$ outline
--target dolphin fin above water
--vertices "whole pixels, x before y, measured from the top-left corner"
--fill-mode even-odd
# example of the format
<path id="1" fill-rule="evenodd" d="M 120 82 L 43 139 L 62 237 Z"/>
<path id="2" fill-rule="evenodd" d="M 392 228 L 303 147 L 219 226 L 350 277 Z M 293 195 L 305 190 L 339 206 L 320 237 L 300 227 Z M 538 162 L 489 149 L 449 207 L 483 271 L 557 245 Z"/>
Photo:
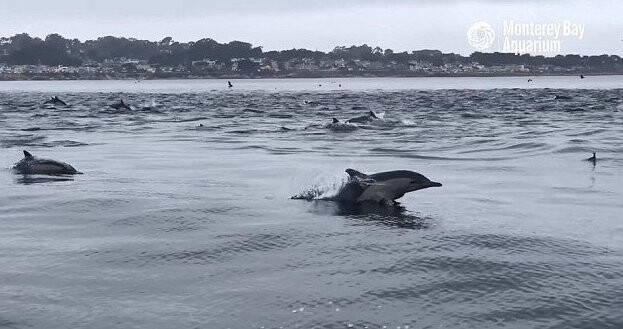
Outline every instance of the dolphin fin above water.
<path id="1" fill-rule="evenodd" d="M 349 168 L 344 171 L 349 175 L 349 179 L 358 183 L 363 186 L 368 186 L 374 184 L 381 185 L 371 177 L 370 176 L 353 169 Z"/>
<path id="2" fill-rule="evenodd" d="M 43 104 L 47 104 L 58 105 L 67 106 L 67 103 L 62 100 L 57 96 L 53 96 L 48 100 L 43 103 Z"/>
<path id="3" fill-rule="evenodd" d="M 39 158 L 34 156 L 29 152 L 23 149 L 24 158 L 15 164 L 10 168 L 15 172 L 24 175 L 64 175 L 83 174 L 77 171 L 74 167 L 66 163 L 54 160 Z"/>
<path id="4" fill-rule="evenodd" d="M 352 178 L 365 178 L 363 179 L 369 178 L 369 176 L 358 171 L 350 168 L 349 168 L 344 171 Z"/>

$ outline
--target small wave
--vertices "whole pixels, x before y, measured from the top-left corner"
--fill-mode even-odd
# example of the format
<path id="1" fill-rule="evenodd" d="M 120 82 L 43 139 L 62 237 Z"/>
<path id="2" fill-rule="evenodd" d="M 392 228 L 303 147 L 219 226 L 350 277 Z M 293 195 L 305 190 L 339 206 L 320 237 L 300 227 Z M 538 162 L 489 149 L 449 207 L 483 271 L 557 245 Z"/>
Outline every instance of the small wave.
<path id="1" fill-rule="evenodd" d="M 603 133 L 607 133 L 608 131 L 607 129 L 599 128 L 595 129 L 587 130 L 580 131 L 572 134 L 567 134 L 567 136 L 577 137 L 584 136 L 589 136 Z"/>
<path id="2" fill-rule="evenodd" d="M 407 119 L 403 119 L 399 121 L 402 125 L 407 127 L 416 126 L 418 125 L 415 121 Z"/>
<path id="3" fill-rule="evenodd" d="M 42 141 L 43 141 L 48 137 L 39 135 L 25 135 L 21 136 L 17 136 L 10 138 L 5 138 L 0 141 L 0 147 L 7 148 L 19 146 L 38 146 L 42 145 Z"/>
<path id="4" fill-rule="evenodd" d="M 248 135 L 256 133 L 261 132 L 260 130 L 256 129 L 238 129 L 236 130 L 232 130 L 226 131 L 226 133 L 231 134 L 239 134 Z"/>
<path id="5" fill-rule="evenodd" d="M 511 150 L 517 152 L 531 152 L 539 150 L 545 150 L 550 149 L 554 147 L 549 144 L 541 142 L 526 142 L 524 143 L 519 143 L 507 146 L 501 147 L 495 147 L 466 150 L 461 151 L 460 153 L 464 154 L 484 152 L 503 151 L 509 151 Z"/>
<path id="6" fill-rule="evenodd" d="M 264 111 L 256 109 L 245 108 L 244 110 L 243 108 L 243 112 L 252 113 L 260 114 L 265 113 Z"/>
<path id="7" fill-rule="evenodd" d="M 34 175 L 21 175 L 17 177 L 16 182 L 20 184 L 27 185 L 38 184 L 53 183 L 66 182 L 70 182 L 74 180 L 74 178 L 69 176 L 56 176 Z"/>
<path id="8" fill-rule="evenodd" d="M 279 113 L 272 113 L 267 115 L 269 116 L 267 117 L 274 118 L 285 119 L 294 117 L 294 115 L 293 114 Z"/>
<path id="9" fill-rule="evenodd" d="M 88 146 L 89 144 L 87 143 L 70 140 L 55 140 L 57 141 L 52 141 L 48 143 L 44 143 L 48 146 L 54 147 L 56 146 L 69 147 L 73 147 Z"/>
<path id="10" fill-rule="evenodd" d="M 188 122 L 192 122 L 204 120 L 208 120 L 210 118 L 203 116 L 199 116 L 197 117 L 183 118 L 179 118 L 172 120 L 164 120 L 160 122 L 178 122 L 183 123 Z"/>
<path id="11" fill-rule="evenodd" d="M 489 116 L 485 114 L 479 113 L 473 113 L 467 112 L 461 114 L 461 117 L 466 118 L 477 119 L 481 119 L 488 118 Z"/>

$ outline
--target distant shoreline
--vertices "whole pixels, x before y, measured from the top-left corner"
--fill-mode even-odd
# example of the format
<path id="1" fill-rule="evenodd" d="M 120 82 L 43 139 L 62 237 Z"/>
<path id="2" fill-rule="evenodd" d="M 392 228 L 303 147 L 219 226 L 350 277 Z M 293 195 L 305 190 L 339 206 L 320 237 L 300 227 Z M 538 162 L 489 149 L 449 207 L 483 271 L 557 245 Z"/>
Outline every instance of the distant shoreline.
<path id="1" fill-rule="evenodd" d="M 302 72 L 297 73 L 282 75 L 250 75 L 240 74 L 206 75 L 173 74 L 169 75 L 148 75 L 120 74 L 112 76 L 108 75 L 103 76 L 97 75 L 46 75 L 6 74 L 0 75 L 0 81 L 6 82 L 15 81 L 119 81 L 146 80 L 200 80 L 204 79 L 223 80 L 227 79 L 236 80 L 289 79 L 298 79 L 363 78 L 422 78 L 433 77 L 437 78 L 442 77 L 454 78 L 461 77 L 480 77 L 484 78 L 491 77 L 524 77 L 557 76 L 577 76 L 584 75 L 585 77 L 596 76 L 623 76 L 623 74 L 618 72 L 602 73 L 567 73 L 569 72 L 531 74 L 526 72 L 510 73 L 507 72 L 498 74 L 491 73 L 481 74 L 373 74 L 367 72 L 364 74 L 315 74 L 320 72 Z"/>

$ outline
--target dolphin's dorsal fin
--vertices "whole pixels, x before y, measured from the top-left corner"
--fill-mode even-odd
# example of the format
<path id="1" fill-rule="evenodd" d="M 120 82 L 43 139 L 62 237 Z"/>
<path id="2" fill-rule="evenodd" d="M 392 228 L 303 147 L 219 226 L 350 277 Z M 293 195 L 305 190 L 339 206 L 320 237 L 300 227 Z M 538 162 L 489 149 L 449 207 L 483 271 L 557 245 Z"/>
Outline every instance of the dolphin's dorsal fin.
<path id="1" fill-rule="evenodd" d="M 354 181 L 358 183 L 363 187 L 365 187 L 376 184 L 375 180 L 369 176 L 356 170 L 352 169 L 348 168 L 350 169 L 346 169 L 346 171 L 349 175 L 351 181 Z"/>
<path id="2" fill-rule="evenodd" d="M 27 159 L 28 158 L 34 157 L 28 152 L 29 151 L 23 150 L 24 155 Z"/>
<path id="3" fill-rule="evenodd" d="M 345 170 L 348 175 L 352 178 L 369 179 L 370 179 L 369 176 L 358 171 L 350 168 L 349 168 Z"/>
<path id="4" fill-rule="evenodd" d="M 369 111 L 369 116 L 371 116 L 373 118 L 377 118 L 376 114 L 372 111 Z"/>
<path id="5" fill-rule="evenodd" d="M 335 118 L 332 118 L 332 121 L 335 125 L 335 123 L 339 123 L 339 120 Z"/>

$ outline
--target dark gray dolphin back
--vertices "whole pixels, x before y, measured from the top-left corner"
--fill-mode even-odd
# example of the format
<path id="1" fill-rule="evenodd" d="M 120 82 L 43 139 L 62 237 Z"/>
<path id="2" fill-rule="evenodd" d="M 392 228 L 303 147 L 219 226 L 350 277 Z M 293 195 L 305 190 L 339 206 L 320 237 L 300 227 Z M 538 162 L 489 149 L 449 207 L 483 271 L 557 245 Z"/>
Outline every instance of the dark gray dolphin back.
<path id="1" fill-rule="evenodd" d="M 383 181 L 392 179 L 407 178 L 417 182 L 429 182 L 430 180 L 424 176 L 418 173 L 412 171 L 404 170 L 398 170 L 394 171 L 382 172 L 368 176 L 376 181 Z"/>
<path id="2" fill-rule="evenodd" d="M 378 182 L 393 179 L 399 179 L 401 178 L 406 179 L 410 179 L 417 182 L 429 182 L 430 180 L 424 176 L 418 173 L 412 171 L 404 170 L 399 170 L 383 172 L 377 173 L 370 175 L 365 174 L 350 168 L 345 170 L 351 178 L 373 180 Z"/>
<path id="3" fill-rule="evenodd" d="M 54 160 L 38 158 L 33 156 L 32 154 L 24 150 L 24 158 L 12 166 L 12 170 L 18 174 L 29 175 L 58 175 L 81 174 L 72 166 L 66 163 Z"/>

